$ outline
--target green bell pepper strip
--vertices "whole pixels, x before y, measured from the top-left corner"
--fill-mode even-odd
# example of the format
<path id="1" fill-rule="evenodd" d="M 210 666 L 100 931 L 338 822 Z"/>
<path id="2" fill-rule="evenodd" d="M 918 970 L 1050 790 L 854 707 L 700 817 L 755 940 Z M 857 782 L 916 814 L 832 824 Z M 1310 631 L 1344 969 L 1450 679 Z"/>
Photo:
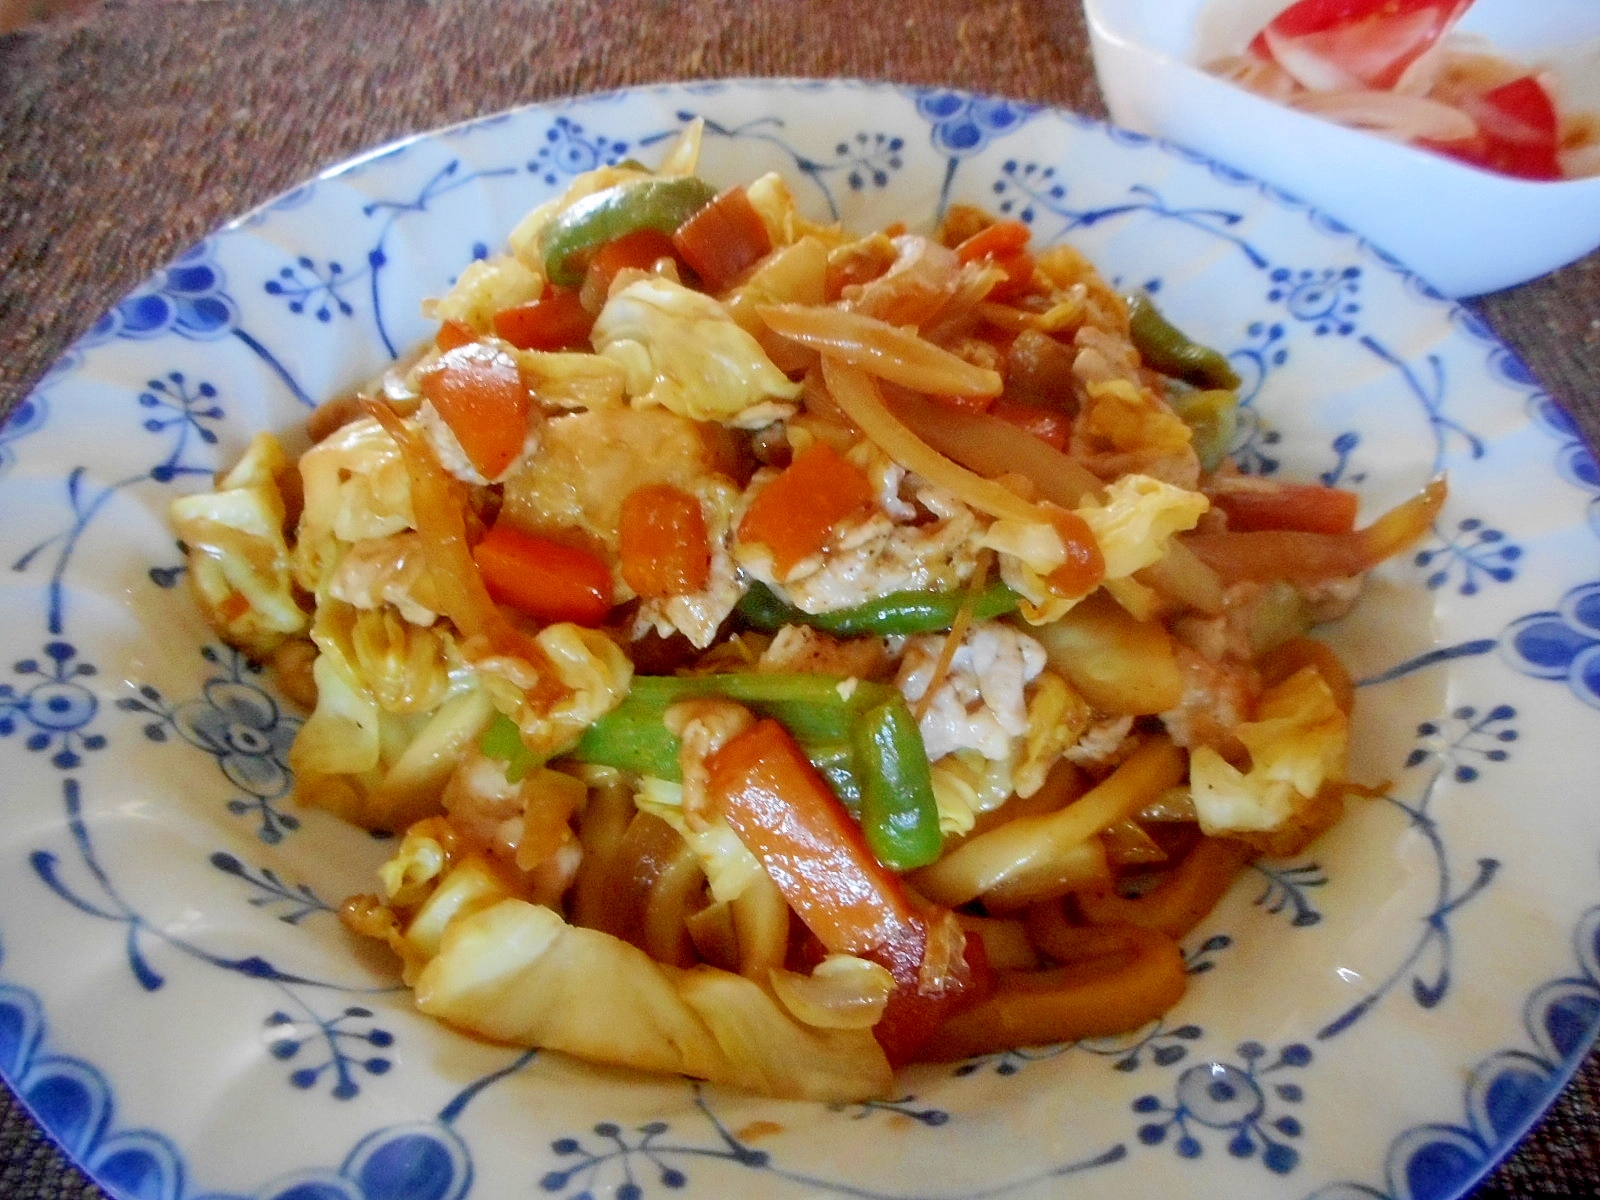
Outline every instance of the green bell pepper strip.
<path id="1" fill-rule="evenodd" d="M 820 675 L 741 672 L 706 676 L 636 676 L 624 702 L 587 728 L 570 756 L 578 759 L 675 781 L 681 779 L 678 760 L 679 739 L 665 728 L 662 717 L 669 706 L 680 701 L 711 697 L 731 699 L 784 724 L 820 769 L 849 757 L 853 728 L 866 711 L 899 695 L 890 685 L 857 681 L 847 697 L 841 693 L 842 677 Z"/>
<path id="2" fill-rule="evenodd" d="M 773 632 L 787 624 L 803 624 L 842 637 L 943 632 L 949 630 L 968 595 L 961 590 L 947 592 L 907 590 L 890 593 L 860 605 L 818 614 L 809 614 L 784 602 L 762 583 L 754 582 L 740 601 L 736 610 L 753 627 L 764 632 Z M 985 620 L 1016 612 L 1019 601 L 1017 594 L 1000 581 L 993 582 L 974 600 L 972 619 Z"/>
<path id="3" fill-rule="evenodd" d="M 928 760 L 917 725 L 902 697 L 869 710 L 854 729 L 853 744 L 861 772 L 860 823 L 870 850 L 885 866 L 902 873 L 934 862 L 942 851 L 942 841 Z"/>
<path id="4" fill-rule="evenodd" d="M 1238 405 L 1236 393 L 1230 390 L 1206 389 L 1185 392 L 1170 397 L 1170 403 L 1177 414 L 1192 431 L 1194 449 L 1204 471 L 1214 471 L 1232 448 L 1238 429 Z"/>
<path id="5" fill-rule="evenodd" d="M 1240 378 L 1223 355 L 1218 351 L 1194 341 L 1170 323 L 1149 298 L 1141 292 L 1127 297 L 1130 317 L 1130 337 L 1144 364 L 1164 374 L 1203 388 L 1231 390 L 1240 386 Z"/>
<path id="6" fill-rule="evenodd" d="M 861 788 L 854 772 L 854 751 L 850 741 L 851 722 L 861 714 L 861 706 L 895 691 L 880 683 L 866 683 L 859 704 L 841 701 L 837 678 L 818 675 L 707 675 L 703 677 L 668 677 L 664 675 L 638 675 L 626 699 L 587 730 L 569 755 L 580 760 L 680 783 L 677 736 L 661 721 L 669 704 L 702 696 L 731 696 L 785 725 L 853 814 L 861 810 Z M 513 719 L 498 713 L 477 744 L 485 756 L 506 762 L 506 780 L 515 784 L 544 761 L 524 744 Z M 729 682 L 724 691 L 713 684 Z"/>
<path id="7" fill-rule="evenodd" d="M 649 228 L 669 235 L 717 195 L 714 188 L 696 177 L 634 179 L 583 197 L 557 215 L 544 230 L 541 238 L 544 272 L 549 283 L 575 288 L 583 281 L 588 258 L 601 246 L 622 236 Z"/>
<path id="8" fill-rule="evenodd" d="M 518 783 L 535 767 L 540 765 L 541 759 L 527 748 L 514 721 L 502 713 L 497 713 L 494 720 L 482 735 L 479 743 L 481 752 L 488 758 L 501 760 L 506 763 L 506 778 L 509 783 Z"/>
<path id="9" fill-rule="evenodd" d="M 735 673 L 687 677 L 638 676 L 623 703 L 593 723 L 582 735 L 570 758 L 680 782 L 679 739 L 668 730 L 662 717 L 670 704 L 697 698 L 722 696 L 783 723 L 849 810 L 860 819 L 869 846 L 891 869 L 908 870 L 936 859 L 941 845 L 930 771 L 916 723 L 900 693 L 890 685 L 808 674 Z M 499 717 L 479 743 L 487 755 L 508 761 L 508 779 L 519 769 L 518 779 L 534 764 L 510 719 Z"/>

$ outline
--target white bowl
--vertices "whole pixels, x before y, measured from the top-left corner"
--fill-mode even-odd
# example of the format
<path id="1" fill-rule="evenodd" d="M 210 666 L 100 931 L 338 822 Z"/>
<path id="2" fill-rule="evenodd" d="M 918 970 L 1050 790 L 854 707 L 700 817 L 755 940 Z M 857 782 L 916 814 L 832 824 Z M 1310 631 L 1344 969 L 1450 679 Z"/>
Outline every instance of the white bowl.
<path id="1" fill-rule="evenodd" d="M 1600 245 L 1600 177 L 1558 182 L 1531 182 L 1489 173 L 1438 155 L 1406 147 L 1280 106 L 1207 74 L 1195 64 L 1238 50 L 1287 0 L 1084 0 L 1097 72 L 1114 123 L 1191 147 L 1289 191 L 1365 236 L 1447 296 L 1475 295 L 1521 283 L 1572 261 Z M 1458 28 L 1485 36 L 1521 61 L 1557 63 L 1569 104 L 1600 110 L 1600 5 L 1591 0 L 1478 0 Z"/>

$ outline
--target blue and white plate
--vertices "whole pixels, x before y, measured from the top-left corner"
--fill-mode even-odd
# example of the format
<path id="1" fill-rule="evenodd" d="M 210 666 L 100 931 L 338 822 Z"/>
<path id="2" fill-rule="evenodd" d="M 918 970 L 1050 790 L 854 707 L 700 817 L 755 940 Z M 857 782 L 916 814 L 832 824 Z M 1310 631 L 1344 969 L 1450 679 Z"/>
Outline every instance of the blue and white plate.
<path id="1" fill-rule="evenodd" d="M 751 81 L 638 90 L 521 110 L 408 141 L 330 171 L 216 233 L 140 286 L 66 355 L 0 431 L 4 622 L 0 634 L 0 1072 L 74 1157 L 114 1194 L 146 1200 L 444 1200 L 478 1198 L 1211 1196 L 1449 1198 L 1477 1180 L 1561 1087 L 1600 1025 L 1600 475 L 1571 423 L 1487 329 L 1352 233 L 1270 187 L 1172 147 L 1048 109 L 945 91 L 858 84 Z M 653 157 L 693 117 L 706 119 L 703 173 L 720 184 L 781 170 L 811 214 L 865 230 L 897 219 L 925 227 L 952 201 L 975 202 L 1029 222 L 1040 240 L 1073 239 L 1120 285 L 1149 287 L 1176 321 L 1227 352 L 1246 381 L 1237 459 L 1247 470 L 1356 488 L 1369 517 L 1447 471 L 1452 497 L 1424 545 L 1375 577 L 1359 610 L 1334 633 L 1358 676 L 1357 777 L 1378 791 L 1302 856 L 1256 864 L 1184 947 L 1193 986 L 1174 1012 L 1131 1035 L 906 1071 L 892 1100 L 846 1107 L 780 1103 L 679 1080 L 650 1079 L 472 1041 L 415 1014 L 385 960 L 343 933 L 334 910 L 344 895 L 369 888 L 385 845 L 291 801 L 285 752 L 301 719 L 195 615 L 166 509 L 235 458 L 256 429 L 293 430 L 316 401 L 372 374 L 429 332 L 418 304 L 503 240 L 522 212 L 599 162 Z"/>

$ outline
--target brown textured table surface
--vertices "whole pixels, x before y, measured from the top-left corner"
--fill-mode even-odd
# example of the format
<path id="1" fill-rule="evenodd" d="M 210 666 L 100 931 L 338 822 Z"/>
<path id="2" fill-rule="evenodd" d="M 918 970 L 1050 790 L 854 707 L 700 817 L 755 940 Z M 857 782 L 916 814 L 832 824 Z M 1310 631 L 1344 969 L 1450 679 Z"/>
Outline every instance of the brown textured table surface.
<path id="1" fill-rule="evenodd" d="M 400 135 L 522 103 L 644 82 L 747 75 L 854 76 L 979 90 L 1105 115 L 1075 0 L 799 0 L 213 0 L 203 3 L 101 3 L 0 38 L 0 411 L 8 412 L 53 360 L 111 304 L 145 275 L 223 221 L 336 161 Z M 1600 441 L 1600 253 L 1542 279 L 1471 303 L 1575 417 L 1592 446 Z M 1595 1055 L 1528 1139 L 1473 1196 L 1600 1195 L 1600 1055 Z M 104 1195 L 63 1158 L 4 1089 L 0 1087 L 0 1198 L 22 1200 Z"/>

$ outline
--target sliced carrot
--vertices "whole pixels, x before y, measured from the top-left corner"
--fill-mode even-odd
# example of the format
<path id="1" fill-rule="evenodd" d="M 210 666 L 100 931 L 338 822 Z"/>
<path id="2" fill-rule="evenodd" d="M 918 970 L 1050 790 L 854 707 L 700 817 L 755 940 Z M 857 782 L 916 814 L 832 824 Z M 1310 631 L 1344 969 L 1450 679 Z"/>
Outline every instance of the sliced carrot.
<path id="1" fill-rule="evenodd" d="M 677 253 L 670 235 L 652 228 L 641 228 L 607 242 L 596 251 L 587 270 L 585 286 L 591 288 L 591 282 L 605 285 L 598 293 L 602 298 L 612 279 L 624 269 L 650 270 L 663 258 L 676 259 Z"/>
<path id="2" fill-rule="evenodd" d="M 932 940 L 946 938 L 954 929 L 948 910 L 923 907 L 872 853 L 861 830 L 782 724 L 765 718 L 724 745 L 708 759 L 707 794 L 715 811 L 722 813 L 742 843 L 754 853 L 802 923 L 827 951 L 869 958 L 888 969 L 897 984 L 874 1034 L 895 1066 L 911 1060 L 946 1019 L 987 994 L 990 976 L 980 940 L 974 937 L 944 951 L 958 950 L 931 981 L 927 978 Z"/>
<path id="3" fill-rule="evenodd" d="M 765 224 L 742 187 L 734 186 L 722 192 L 682 224 L 672 235 L 672 243 L 710 292 L 720 292 L 736 281 L 746 270 L 772 250 L 772 243 Z"/>
<path id="4" fill-rule="evenodd" d="M 555 351 L 587 347 L 595 316 L 583 306 L 578 289 L 559 287 L 547 284 L 540 298 L 499 311 L 493 319 L 496 334 L 521 350 Z"/>
<path id="5" fill-rule="evenodd" d="M 706 524 L 699 499 L 670 483 L 646 484 L 629 493 L 622 503 L 619 525 L 620 545 L 620 571 L 624 580 L 642 597 L 654 599 L 699 592 L 705 587 L 710 575 L 710 549 Z"/>
<path id="6" fill-rule="evenodd" d="M 739 527 L 740 540 L 764 544 L 771 551 L 776 573 L 781 577 L 802 560 L 824 547 L 835 524 L 872 500 L 873 490 L 867 477 L 826 443 L 819 440 L 797 454 L 789 466 L 755 496 Z"/>
<path id="7" fill-rule="evenodd" d="M 1228 529 L 1235 532 L 1271 530 L 1296 530 L 1328 534 L 1344 534 L 1354 529 L 1359 503 L 1358 495 L 1348 490 L 1316 484 L 1278 482 L 1251 478 L 1246 486 L 1219 488 L 1211 496 L 1214 505 L 1228 515 Z"/>
<path id="8" fill-rule="evenodd" d="M 1001 397 L 987 410 L 990 414 L 1035 436 L 1059 452 L 1065 452 L 1070 441 L 1072 416 L 1063 410 L 1018 402 Z"/>
<path id="9" fill-rule="evenodd" d="M 479 335 L 464 322 L 456 319 L 446 319 L 441 325 L 434 340 L 439 351 L 448 351 L 477 340 Z"/>
<path id="10" fill-rule="evenodd" d="M 1001 259 L 1024 251 L 1031 238 L 1031 229 L 1021 221 L 1009 220 L 991 224 L 964 240 L 956 249 L 958 259 L 963 263 L 970 263 L 985 258 Z"/>
<path id="11" fill-rule="evenodd" d="M 591 626 L 601 624 L 613 605 L 612 579 L 608 565 L 590 553 L 500 523 L 493 526 L 471 552 L 492 599 L 545 622 L 569 622 Z"/>
<path id="12" fill-rule="evenodd" d="M 708 759 L 707 794 L 715 811 L 722 813 L 740 840 L 760 859 L 794 911 L 830 952 L 856 954 L 891 951 L 891 956 L 910 960 L 890 967 L 892 973 L 914 979 L 926 940 L 912 900 L 899 878 L 877 861 L 857 824 L 784 727 L 768 717 L 736 736 Z"/>
<path id="13" fill-rule="evenodd" d="M 1281 579 L 1303 585 L 1360 574 L 1411 545 L 1425 535 L 1444 504 L 1448 489 L 1443 477 L 1432 480 L 1420 492 L 1376 519 L 1370 526 L 1345 533 L 1329 534 L 1296 530 L 1265 530 L 1246 532 L 1201 533 L 1186 535 L 1183 542 L 1227 584 L 1243 580 L 1266 582 Z"/>
<path id="14" fill-rule="evenodd" d="M 450 349 L 420 374 L 420 389 L 456 437 L 470 462 L 485 479 L 497 479 L 520 454 L 526 437 L 530 399 L 516 363 L 508 354 L 483 343 L 473 342 Z"/>

